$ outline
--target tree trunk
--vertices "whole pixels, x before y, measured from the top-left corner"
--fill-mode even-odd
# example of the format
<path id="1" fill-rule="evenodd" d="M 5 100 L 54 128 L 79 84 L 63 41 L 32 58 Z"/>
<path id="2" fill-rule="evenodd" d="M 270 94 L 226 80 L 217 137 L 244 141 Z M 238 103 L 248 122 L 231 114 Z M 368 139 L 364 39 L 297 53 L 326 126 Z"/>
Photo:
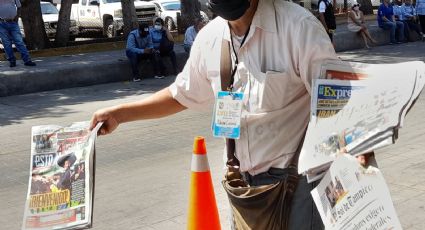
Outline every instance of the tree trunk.
<path id="1" fill-rule="evenodd" d="M 135 29 L 138 28 L 138 22 L 135 9 L 134 0 L 121 0 L 122 9 L 124 26 L 123 31 L 124 37 L 127 37 L 130 32 Z"/>
<path id="2" fill-rule="evenodd" d="M 61 6 L 60 8 L 58 21 L 56 34 L 55 38 L 55 42 L 57 46 L 66 46 L 68 41 L 69 41 L 69 36 L 70 20 L 72 4 L 72 0 L 61 0 Z"/>
<path id="3" fill-rule="evenodd" d="M 40 49 L 44 49 L 50 47 L 49 41 L 45 30 L 44 23 L 42 16 L 41 11 L 40 1 L 28 0 L 22 0 L 21 3 L 22 3 L 21 14 L 22 22 L 24 27 L 26 44 L 28 49 L 33 49 L 37 50 Z"/>
<path id="4" fill-rule="evenodd" d="M 201 6 L 199 1 L 197 0 L 181 0 L 181 16 L 179 21 L 178 22 L 178 29 L 180 33 L 184 33 L 188 27 L 194 24 L 194 19 L 197 17 L 201 17 L 200 12 Z"/>
<path id="5" fill-rule="evenodd" d="M 373 7 L 371 1 L 372 0 L 358 0 L 358 3 L 362 4 L 361 5 L 360 9 L 364 14 L 365 15 L 369 15 L 373 14 Z"/>

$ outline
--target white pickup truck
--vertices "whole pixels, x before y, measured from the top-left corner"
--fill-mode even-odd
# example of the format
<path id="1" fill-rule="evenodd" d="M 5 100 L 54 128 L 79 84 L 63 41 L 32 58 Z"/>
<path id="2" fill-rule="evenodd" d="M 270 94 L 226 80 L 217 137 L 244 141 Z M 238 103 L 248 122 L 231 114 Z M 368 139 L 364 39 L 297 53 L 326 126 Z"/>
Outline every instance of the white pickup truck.
<path id="1" fill-rule="evenodd" d="M 75 20 L 80 31 L 84 29 L 89 29 L 102 30 L 104 35 L 108 37 L 114 37 L 122 32 L 123 26 L 121 0 L 74 0 L 73 5 L 72 3 L 71 19 Z M 135 1 L 136 14 L 139 22 L 144 22 L 152 24 L 157 15 L 155 6 L 153 3 L 142 1 Z"/>

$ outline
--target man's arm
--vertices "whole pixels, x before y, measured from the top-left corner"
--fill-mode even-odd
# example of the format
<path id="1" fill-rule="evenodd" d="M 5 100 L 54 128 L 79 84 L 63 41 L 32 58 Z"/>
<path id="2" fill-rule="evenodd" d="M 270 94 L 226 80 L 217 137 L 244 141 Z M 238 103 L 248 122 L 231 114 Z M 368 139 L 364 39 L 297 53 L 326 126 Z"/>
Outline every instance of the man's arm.
<path id="1" fill-rule="evenodd" d="M 158 118 L 168 116 L 177 113 L 186 109 L 186 107 L 182 105 L 172 97 L 171 93 L 167 87 L 145 99 L 137 102 L 128 103 L 103 109 L 96 111 L 91 120 L 90 130 L 94 128 L 98 122 L 104 122 L 99 132 L 100 135 L 109 134 L 117 128 L 119 124 L 132 121 Z"/>

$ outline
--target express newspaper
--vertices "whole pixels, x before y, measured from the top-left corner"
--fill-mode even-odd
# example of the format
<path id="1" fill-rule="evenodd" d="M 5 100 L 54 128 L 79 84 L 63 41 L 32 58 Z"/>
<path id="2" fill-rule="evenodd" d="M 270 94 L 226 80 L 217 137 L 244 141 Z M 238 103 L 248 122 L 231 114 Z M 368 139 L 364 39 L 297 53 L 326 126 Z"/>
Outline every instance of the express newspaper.
<path id="1" fill-rule="evenodd" d="M 338 61 L 325 64 L 322 70 L 322 79 L 315 80 L 312 87 L 311 118 L 299 160 L 299 173 L 306 175 L 310 181 L 321 178 L 337 155 L 342 152 L 357 156 L 394 143 L 397 138 L 399 128 L 403 126 L 404 118 L 407 112 L 413 105 L 424 87 L 425 81 L 425 64 L 421 62 L 410 62 L 395 64 L 367 64 Z"/>
<path id="2" fill-rule="evenodd" d="M 89 122 L 79 122 L 66 127 L 54 125 L 36 126 L 32 127 L 31 142 L 31 152 L 30 175 L 22 229 L 75 229 L 88 228 L 92 226 L 93 208 L 94 184 L 95 158 L 95 140 L 100 124 L 92 131 L 88 130 Z"/>

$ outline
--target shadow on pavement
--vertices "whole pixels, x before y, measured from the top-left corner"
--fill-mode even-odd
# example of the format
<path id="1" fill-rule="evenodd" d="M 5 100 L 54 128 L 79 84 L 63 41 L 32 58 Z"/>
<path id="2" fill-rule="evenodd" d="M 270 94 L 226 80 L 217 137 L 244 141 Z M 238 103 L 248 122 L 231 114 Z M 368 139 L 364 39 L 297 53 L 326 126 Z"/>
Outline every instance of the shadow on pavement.
<path id="1" fill-rule="evenodd" d="M 66 105 L 76 105 L 88 102 L 99 102 L 139 95 L 155 92 L 171 84 L 174 80 L 175 76 L 170 76 L 164 79 L 145 79 L 140 82 L 135 83 L 131 82 L 125 82 L 115 83 L 111 88 L 111 84 L 105 84 L 88 87 L 83 87 L 66 89 L 29 94 L 6 97 L 0 97 L 0 127 L 3 126 L 23 123 L 24 120 L 33 118 L 54 117 L 65 117 L 75 112 Z"/>

